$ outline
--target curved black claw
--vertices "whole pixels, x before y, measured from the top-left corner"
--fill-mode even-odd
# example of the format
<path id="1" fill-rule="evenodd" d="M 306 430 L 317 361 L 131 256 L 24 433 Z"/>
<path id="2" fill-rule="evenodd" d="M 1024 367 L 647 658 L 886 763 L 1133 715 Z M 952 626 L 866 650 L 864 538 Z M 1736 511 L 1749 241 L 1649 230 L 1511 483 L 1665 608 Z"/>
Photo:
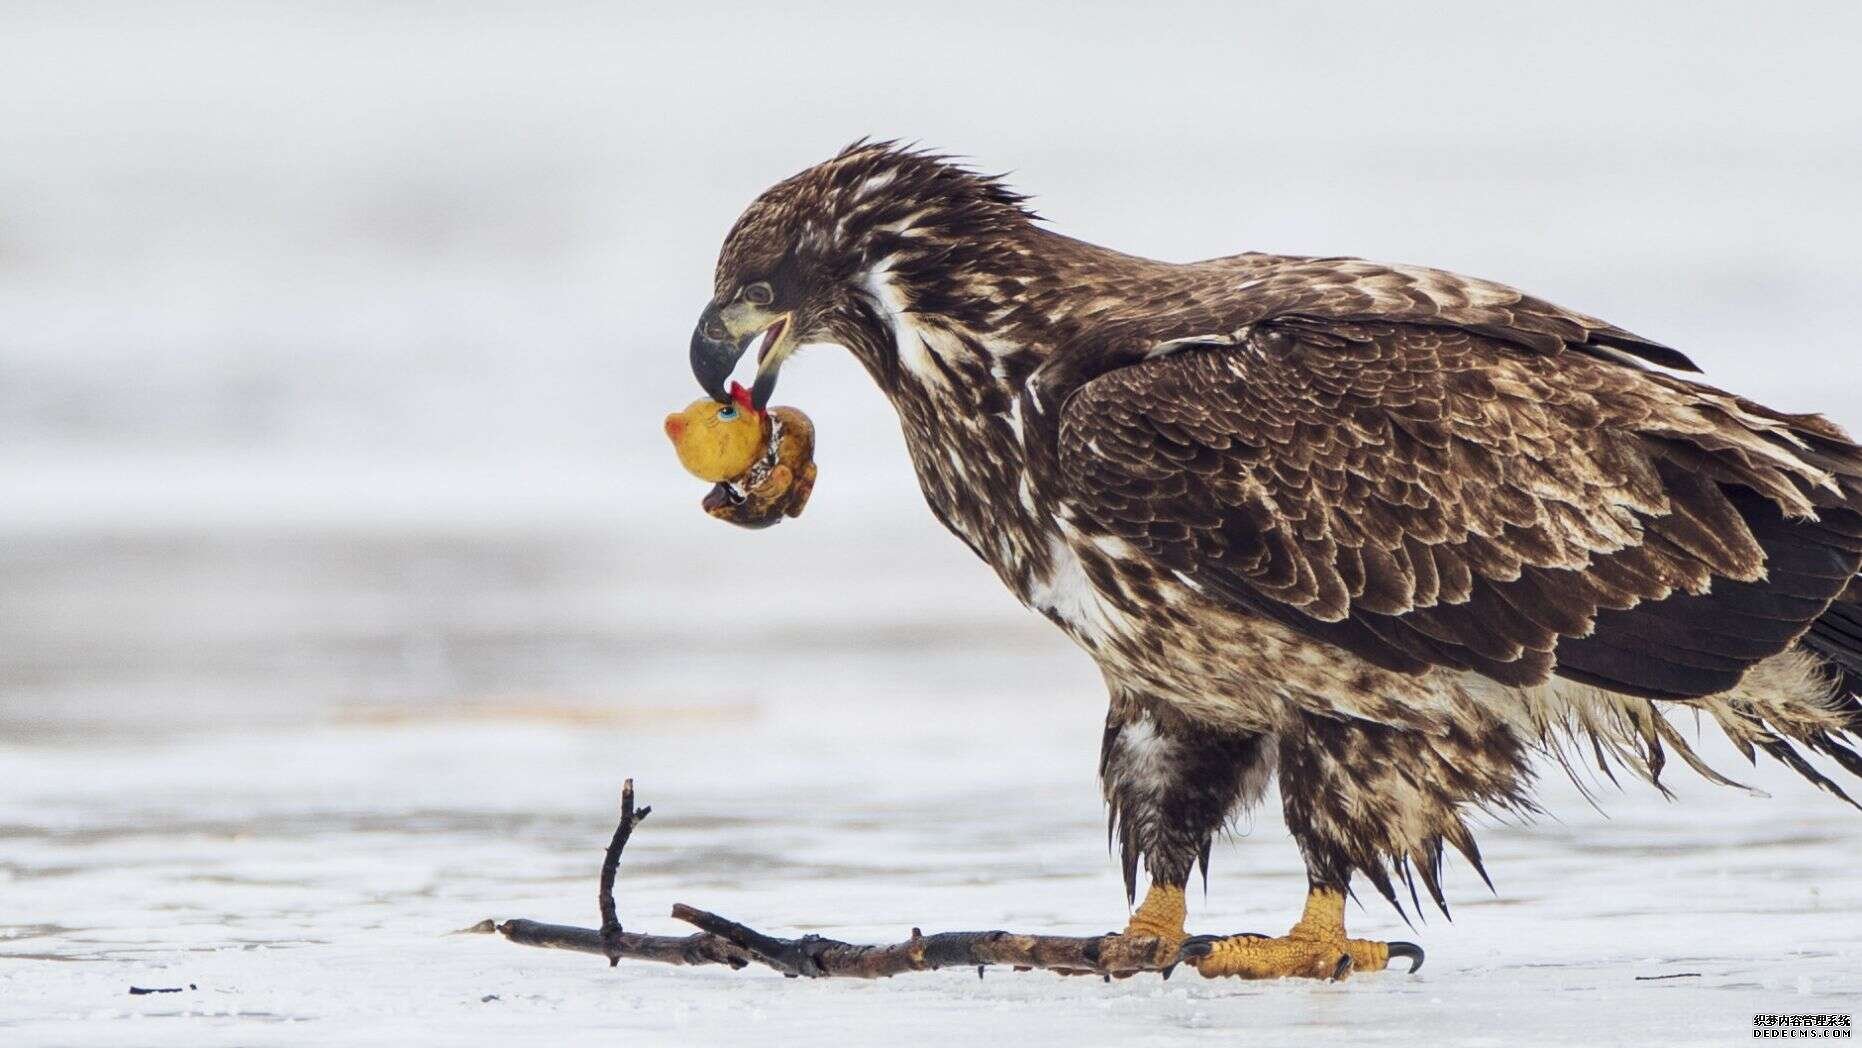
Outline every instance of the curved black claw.
<path id="1" fill-rule="evenodd" d="M 1393 962 L 1400 958 L 1407 958 L 1412 962 L 1409 971 L 1412 975 L 1424 965 L 1425 952 L 1419 945 L 1409 942 L 1397 941 L 1387 943 L 1389 959 Z"/>
<path id="2" fill-rule="evenodd" d="M 1200 935 L 1186 938 L 1181 945 L 1174 965 L 1208 956 L 1213 950 L 1214 945 L 1223 937 L 1208 935 Z"/>
<path id="3" fill-rule="evenodd" d="M 1353 971 L 1354 961 L 1349 953 L 1343 953 L 1335 964 L 1334 970 L 1330 978 L 1334 982 L 1341 981 Z"/>

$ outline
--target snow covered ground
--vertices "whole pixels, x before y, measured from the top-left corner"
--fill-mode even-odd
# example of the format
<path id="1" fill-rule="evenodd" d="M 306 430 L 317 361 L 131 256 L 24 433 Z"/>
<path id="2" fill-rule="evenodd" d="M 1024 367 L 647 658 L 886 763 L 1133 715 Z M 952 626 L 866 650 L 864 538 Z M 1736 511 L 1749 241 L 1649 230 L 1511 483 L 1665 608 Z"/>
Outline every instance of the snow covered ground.
<path id="1" fill-rule="evenodd" d="M 1393 1044 L 1730 1043 L 1747 1036 L 1753 1013 L 1853 1011 L 1862 995 L 1862 887 L 1852 873 L 1857 815 L 1787 783 L 1773 801 L 1696 790 L 1674 807 L 1634 790 L 1601 818 L 1558 790 L 1564 822 L 1487 832 L 1497 897 L 1460 871 L 1454 924 L 1435 917 L 1411 932 L 1377 901 L 1353 917 L 1360 932 L 1420 939 L 1431 953 L 1419 976 L 1384 973 L 1333 986 L 1138 979 L 1110 984 L 1031 973 L 944 971 L 874 984 L 790 981 L 764 972 L 672 969 L 520 948 L 491 937 L 444 935 L 488 915 L 594 924 L 593 880 L 619 776 L 633 773 L 655 809 L 622 868 L 621 907 L 629 927 L 676 932 L 668 906 L 687 900 L 771 929 L 889 942 L 910 928 L 1004 927 L 1090 933 L 1123 923 L 1119 883 L 1104 852 L 1093 785 L 1091 701 L 869 703 L 841 695 L 820 703 L 674 710 L 619 705 L 602 718 L 567 717 L 545 705 L 384 725 L 334 724 L 227 739 L 215 733 L 71 748 L 11 748 L 3 755 L 16 783 L 2 809 L 6 914 L 0 930 L 0 1040 L 17 1044 L 557 1043 L 600 1033 L 636 1033 L 635 1043 L 878 1043 L 932 1034 L 988 1044 L 1172 1043 L 1197 1030 L 1273 1043 L 1310 1037 Z M 1276 931 L 1292 918 L 1302 884 L 1292 846 L 1271 817 L 1218 855 L 1208 900 L 1196 900 L 1197 928 Z M 179 995 L 128 997 L 129 986 L 197 986 Z"/>

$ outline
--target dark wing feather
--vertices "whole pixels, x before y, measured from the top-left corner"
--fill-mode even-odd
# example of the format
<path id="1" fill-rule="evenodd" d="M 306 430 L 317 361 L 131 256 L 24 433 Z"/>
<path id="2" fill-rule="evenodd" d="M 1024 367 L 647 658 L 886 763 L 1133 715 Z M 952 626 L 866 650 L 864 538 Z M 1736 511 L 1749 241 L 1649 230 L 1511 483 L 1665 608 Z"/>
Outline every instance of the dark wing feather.
<path id="1" fill-rule="evenodd" d="M 1659 698 L 1693 698 L 1730 689 L 1753 663 L 1785 650 L 1809 630 L 1862 566 L 1862 454 L 1826 422 L 1781 415 L 1704 387 L 1590 356 L 1525 353 L 1512 341 L 1466 328 L 1296 318 L 1256 324 L 1228 346 L 1188 345 L 1102 374 L 1073 391 L 1060 412 L 1056 462 L 1074 524 L 1120 537 L 1210 599 L 1272 619 L 1394 671 L 1463 668 L 1515 686 L 1542 683 L 1554 673 L 1617 691 Z M 1838 648 L 1857 624 L 1843 617 L 1818 627 L 1820 643 Z"/>
<path id="2" fill-rule="evenodd" d="M 1248 300 L 1264 310 L 1263 319 L 1311 318 L 1327 322 L 1402 322 L 1452 326 L 1539 352 L 1555 354 L 1569 350 L 1617 361 L 1640 360 L 1691 373 L 1700 369 L 1684 354 L 1595 318 L 1556 305 L 1501 284 L 1432 268 L 1338 258 L 1278 258 L 1264 276 L 1247 289 Z"/>

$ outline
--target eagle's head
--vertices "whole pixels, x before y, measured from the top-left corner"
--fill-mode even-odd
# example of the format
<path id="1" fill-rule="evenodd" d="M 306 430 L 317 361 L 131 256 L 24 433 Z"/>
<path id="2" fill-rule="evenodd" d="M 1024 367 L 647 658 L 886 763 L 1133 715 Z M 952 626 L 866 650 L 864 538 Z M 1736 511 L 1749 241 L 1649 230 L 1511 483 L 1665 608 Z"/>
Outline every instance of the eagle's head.
<path id="1" fill-rule="evenodd" d="M 729 400 L 728 384 L 734 368 L 758 334 L 763 336 L 752 394 L 756 408 L 766 407 L 780 367 L 797 346 L 811 342 L 848 343 L 860 324 L 876 324 L 903 299 L 908 306 L 934 303 L 945 312 L 964 296 L 952 292 L 984 271 L 991 250 L 1000 250 L 1001 234 L 1028 226 L 1035 216 L 995 177 L 981 175 L 934 154 L 889 143 L 857 142 L 834 157 L 770 187 L 749 206 L 729 232 L 719 256 L 712 299 L 700 317 L 689 348 L 694 375 L 706 392 L 721 403 Z M 874 277 L 883 274 L 890 301 L 879 301 Z"/>

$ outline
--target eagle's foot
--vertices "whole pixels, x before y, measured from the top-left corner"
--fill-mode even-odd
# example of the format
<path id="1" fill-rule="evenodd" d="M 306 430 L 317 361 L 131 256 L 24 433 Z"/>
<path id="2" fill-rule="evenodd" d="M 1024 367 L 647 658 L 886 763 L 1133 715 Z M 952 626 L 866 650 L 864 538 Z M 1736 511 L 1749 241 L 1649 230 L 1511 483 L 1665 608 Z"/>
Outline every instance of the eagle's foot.
<path id="1" fill-rule="evenodd" d="M 1249 979 L 1294 977 L 1341 980 L 1355 972 L 1383 970 L 1396 950 L 1414 950 L 1400 955 L 1415 957 L 1414 964 L 1420 964 L 1420 949 L 1408 943 L 1386 943 L 1366 940 L 1305 938 L 1292 935 L 1275 938 L 1243 934 L 1228 937 L 1198 936 L 1185 940 L 1178 956 L 1208 978 L 1231 976 Z"/>
<path id="2" fill-rule="evenodd" d="M 1186 938 L 1186 907 L 1184 890 L 1180 887 L 1154 883 L 1149 889 L 1142 904 L 1132 915 L 1120 936 L 1136 946 L 1141 938 L 1151 938 L 1156 944 L 1152 967 L 1165 967 L 1176 963 L 1179 950 Z"/>
<path id="3" fill-rule="evenodd" d="M 1342 893 L 1329 889 L 1316 889 L 1309 894 L 1304 915 L 1285 937 L 1268 937 L 1250 933 L 1225 937 L 1197 936 L 1183 941 L 1177 959 L 1196 968 L 1205 977 L 1231 976 L 1250 979 L 1294 977 L 1341 980 L 1356 972 L 1383 971 L 1393 959 L 1409 959 L 1411 973 L 1421 967 L 1424 952 L 1413 943 L 1348 939 L 1344 934 Z"/>

